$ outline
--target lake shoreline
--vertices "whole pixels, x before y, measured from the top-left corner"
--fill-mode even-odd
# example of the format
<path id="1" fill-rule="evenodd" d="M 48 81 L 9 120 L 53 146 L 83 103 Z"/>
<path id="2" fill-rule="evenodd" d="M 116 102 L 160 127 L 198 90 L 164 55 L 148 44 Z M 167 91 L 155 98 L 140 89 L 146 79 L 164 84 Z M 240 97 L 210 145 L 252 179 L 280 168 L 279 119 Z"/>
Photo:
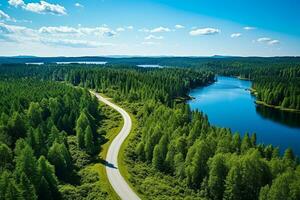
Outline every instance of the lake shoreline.
<path id="1" fill-rule="evenodd" d="M 290 147 L 294 150 L 297 155 L 300 155 L 300 150 L 298 142 L 300 138 L 299 132 L 300 128 L 299 120 L 300 114 L 299 112 L 288 112 L 279 108 L 275 109 L 274 106 L 269 106 L 258 101 L 255 96 L 255 90 L 251 86 L 251 82 L 242 80 L 235 77 L 219 76 L 217 78 L 218 84 L 211 84 L 205 87 L 200 87 L 190 91 L 189 96 L 196 97 L 196 100 L 191 100 L 187 102 L 191 109 L 192 110 L 198 110 L 204 113 L 209 118 L 209 123 L 217 127 L 224 127 L 229 128 L 234 132 L 239 132 L 243 136 L 246 132 L 257 133 L 258 143 L 271 144 L 279 147 L 281 154 L 286 149 Z"/>
<path id="2" fill-rule="evenodd" d="M 268 104 L 266 102 L 258 100 L 255 100 L 255 104 L 260 105 L 261 105 L 271 108 L 278 109 L 278 110 L 290 112 L 295 113 L 300 113 L 300 110 L 289 108 L 285 108 L 281 106 L 279 106 Z M 256 90 L 254 88 L 250 88 L 249 90 L 251 94 L 255 96 L 257 99 L 257 94 L 258 94 Z"/>
<path id="3" fill-rule="evenodd" d="M 189 95 L 193 89 L 199 88 L 206 87 L 215 83 L 216 81 L 217 83 L 217 79 L 214 79 L 214 81 L 209 82 L 203 85 L 197 86 L 193 88 L 190 89 L 186 95 L 185 93 L 185 97 L 176 97 L 179 98 L 184 99 L 183 101 L 184 103 L 188 103 L 187 101 L 196 99 L 196 97 Z"/>

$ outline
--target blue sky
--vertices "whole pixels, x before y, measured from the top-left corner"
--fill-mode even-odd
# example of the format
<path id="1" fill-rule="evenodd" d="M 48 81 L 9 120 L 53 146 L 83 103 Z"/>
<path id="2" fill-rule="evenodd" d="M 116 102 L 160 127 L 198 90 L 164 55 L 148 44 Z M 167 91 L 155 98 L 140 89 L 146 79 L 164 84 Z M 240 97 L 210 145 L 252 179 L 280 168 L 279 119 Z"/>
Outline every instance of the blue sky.
<path id="1" fill-rule="evenodd" d="M 43 1 L 29 0 L 0 0 L 0 56 L 17 55 L 55 56 L 112 55 L 143 55 L 150 56 L 167 55 L 190 56 L 230 55 L 247 56 L 300 56 L 300 17 L 298 13 L 300 9 L 300 3 L 295 0 L 217 0 L 89 0 L 47 0 Z"/>

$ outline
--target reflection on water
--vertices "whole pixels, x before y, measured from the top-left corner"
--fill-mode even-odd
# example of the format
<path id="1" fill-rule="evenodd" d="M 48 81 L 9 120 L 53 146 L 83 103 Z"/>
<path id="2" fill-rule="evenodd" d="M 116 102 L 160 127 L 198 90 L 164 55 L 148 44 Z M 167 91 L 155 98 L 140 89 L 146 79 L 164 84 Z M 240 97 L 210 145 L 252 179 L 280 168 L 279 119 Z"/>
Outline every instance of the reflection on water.
<path id="1" fill-rule="evenodd" d="M 190 92 L 190 96 L 196 98 L 187 102 L 191 108 L 200 110 L 207 115 L 211 124 L 221 127 L 229 128 L 234 132 L 238 131 L 242 135 L 248 132 L 257 134 L 257 139 L 258 143 L 271 144 L 275 146 L 279 146 L 282 153 L 287 147 L 292 147 L 296 154 L 300 156 L 300 114 L 283 111 L 255 104 L 255 97 L 250 94 L 251 81 L 240 80 L 236 78 L 224 77 L 218 77 L 217 82 L 205 87 L 196 88 Z"/>
<path id="2" fill-rule="evenodd" d="M 300 128 L 300 113 L 298 113 L 283 111 L 273 108 L 261 105 L 257 105 L 256 108 L 257 113 L 263 117 L 264 118 L 272 120 L 272 121 L 286 125 L 290 127 L 293 127 Z"/>

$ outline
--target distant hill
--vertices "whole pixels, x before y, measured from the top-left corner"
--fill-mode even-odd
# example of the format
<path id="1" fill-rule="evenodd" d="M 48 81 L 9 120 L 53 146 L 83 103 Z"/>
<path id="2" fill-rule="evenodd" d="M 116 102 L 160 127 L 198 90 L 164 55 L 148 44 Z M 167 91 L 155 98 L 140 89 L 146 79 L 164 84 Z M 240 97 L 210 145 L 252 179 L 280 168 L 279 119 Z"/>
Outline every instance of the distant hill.
<path id="1" fill-rule="evenodd" d="M 106 57 L 94 56 L 72 57 L 46 57 L 24 56 L 4 57 L 0 57 L 0 64 L 9 63 L 11 64 L 16 63 L 44 63 L 67 62 L 106 62 L 110 64 L 119 64 L 140 65 L 144 64 L 149 65 L 173 66 L 182 67 L 193 67 L 201 65 L 199 64 L 209 65 L 221 61 L 225 64 L 230 64 L 231 62 L 254 63 L 275 63 L 279 64 L 288 62 L 292 64 L 300 64 L 300 57 L 240 57 L 228 56 L 216 55 L 211 57 L 131 57 L 113 56 Z"/>

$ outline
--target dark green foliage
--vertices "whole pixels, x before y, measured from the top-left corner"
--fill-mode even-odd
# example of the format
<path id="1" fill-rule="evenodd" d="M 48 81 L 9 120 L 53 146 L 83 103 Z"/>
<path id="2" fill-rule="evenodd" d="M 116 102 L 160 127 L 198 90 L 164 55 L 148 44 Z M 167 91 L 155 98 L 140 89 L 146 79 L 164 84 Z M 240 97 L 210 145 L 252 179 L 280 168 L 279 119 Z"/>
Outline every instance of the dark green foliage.
<path id="1" fill-rule="evenodd" d="M 76 123 L 76 129 L 77 141 L 80 148 L 84 148 L 85 146 L 85 130 L 86 130 L 89 125 L 90 127 L 90 123 L 85 113 L 86 112 L 82 112 L 79 117 Z"/>
<path id="2" fill-rule="evenodd" d="M 93 135 L 92 130 L 90 126 L 87 126 L 85 130 L 84 142 L 86 150 L 89 154 L 93 154 L 95 148 Z"/>
<path id="3" fill-rule="evenodd" d="M 7 169 L 11 167 L 12 163 L 12 159 L 13 157 L 11 149 L 5 144 L 1 143 L 0 144 L 0 171 L 4 170 L 5 168 Z"/>
<path id="4" fill-rule="evenodd" d="M 100 136 L 97 133 L 99 116 L 98 109 L 98 102 L 86 91 L 79 89 L 60 83 L 27 78 L 28 79 L 10 78 L 5 81 L 0 74 L 0 110 L 2 114 L 0 118 L 0 192 L 1 190 L 0 199 L 29 199 L 33 200 L 40 199 L 60 199 L 61 195 L 58 189 L 59 183 L 63 181 L 75 184 L 77 178 L 76 174 L 78 169 L 73 167 L 73 161 L 70 154 L 67 138 L 75 134 L 75 130 L 76 122 L 79 117 L 80 113 L 85 113 L 89 121 L 94 122 L 89 134 L 92 135 L 92 147 L 89 146 L 89 152 L 93 148 L 93 153 L 100 148 L 94 144 Z M 90 161 L 91 157 L 88 154 L 86 159 Z M 11 149 L 15 149 L 13 154 Z M 18 68 L 15 73 L 18 73 Z"/>
<path id="5" fill-rule="evenodd" d="M 252 146 L 251 139 L 250 141 L 249 135 L 250 134 L 246 133 L 242 141 L 241 146 L 241 152 L 244 153 L 248 151 Z"/>
<path id="6" fill-rule="evenodd" d="M 17 154 L 16 161 L 16 166 L 15 170 L 16 176 L 17 178 L 21 178 L 22 174 L 25 174 L 29 179 L 31 183 L 35 185 L 36 189 L 37 188 L 39 183 L 38 182 L 39 180 L 37 168 L 37 160 L 34 155 L 34 153 L 32 149 L 29 145 L 26 145 L 22 150 L 18 156 Z"/>
<path id="7" fill-rule="evenodd" d="M 21 176 L 19 186 L 21 191 L 22 197 L 23 195 L 24 200 L 36 200 L 37 198 L 36 191 L 33 184 L 30 181 L 27 176 L 23 173 Z"/>
<path id="8" fill-rule="evenodd" d="M 268 185 L 261 189 L 260 194 L 260 200 L 273 200 L 288 199 L 295 200 L 300 199 L 300 169 L 298 166 L 298 169 L 294 171 L 290 170 L 278 176 L 273 182 L 271 186 L 271 187 Z"/>
<path id="9" fill-rule="evenodd" d="M 72 170 L 71 162 L 71 158 L 69 153 L 65 145 L 64 144 L 60 144 L 56 142 L 54 142 L 52 146 L 50 148 L 48 154 L 48 158 L 50 162 L 50 163 L 54 165 L 56 170 L 55 171 L 57 176 L 60 178 L 64 179 L 68 177 L 68 176 Z"/>
<path id="10" fill-rule="evenodd" d="M 233 135 L 228 129 L 214 127 L 209 125 L 207 117 L 197 111 L 192 112 L 180 105 L 171 108 L 158 103 L 150 113 L 147 108 L 141 108 L 139 115 L 141 136 L 133 138 L 127 154 L 127 162 L 130 163 L 130 173 L 133 177 L 134 184 L 142 194 L 147 194 L 149 198 L 166 198 L 165 196 L 168 192 L 163 191 L 159 194 L 155 195 L 143 190 L 162 190 L 167 186 L 157 184 L 153 182 L 157 178 L 161 178 L 165 181 L 169 181 L 171 176 L 173 182 L 168 184 L 171 185 L 177 181 L 181 181 L 184 184 L 180 186 L 181 190 L 187 190 L 191 189 L 196 193 L 192 195 L 195 200 L 199 197 L 210 199 L 243 200 L 253 200 L 257 199 L 261 196 L 268 196 L 267 185 L 271 188 L 277 177 L 289 170 L 293 171 L 297 165 L 296 159 L 292 151 L 288 149 L 283 157 L 279 157 L 278 149 L 271 146 L 256 145 L 256 134 L 249 135 L 247 132 L 241 140 L 239 133 Z M 139 175 L 145 168 L 151 170 L 148 175 Z M 287 186 L 295 188 L 295 193 L 298 194 L 298 188 L 288 182 Z M 149 107 L 149 105 L 144 105 L 144 107 Z M 176 193 L 177 197 L 181 195 Z"/>
<path id="11" fill-rule="evenodd" d="M 55 175 L 55 170 L 54 166 L 49 163 L 44 156 L 41 156 L 38 161 L 38 168 L 37 166 L 39 177 L 39 182 L 38 193 L 39 199 L 47 198 L 52 199 L 52 198 L 57 199 L 59 195 L 58 196 L 58 191 L 57 187 L 58 183 L 57 178 Z"/>
<path id="12" fill-rule="evenodd" d="M 13 180 L 9 181 L 8 183 L 4 197 L 5 200 L 23 200 L 23 198 L 20 191 L 19 190 L 17 186 L 14 182 Z"/>
<path id="13" fill-rule="evenodd" d="M 242 189 L 241 191 L 242 185 L 242 178 L 241 169 L 237 166 L 233 166 L 230 170 L 226 178 L 225 185 L 225 187 L 224 200 L 242 200 Z"/>
<path id="14" fill-rule="evenodd" d="M 257 95 L 258 99 L 270 105 L 281 106 L 284 108 L 287 108 L 299 110 L 300 108 L 300 75 L 296 78 L 290 78 L 282 77 L 279 78 L 275 76 L 273 77 L 266 77 L 260 78 L 255 80 L 252 87 L 257 91 Z"/>
<path id="15" fill-rule="evenodd" d="M 112 68 L 94 69 L 76 69 L 67 74 L 67 81 L 68 81 L 75 85 L 80 85 L 91 88 L 94 88 L 111 96 L 117 100 L 128 100 L 129 102 L 144 101 L 151 99 L 171 105 L 173 98 L 185 96 L 189 89 L 206 83 L 213 80 L 214 76 L 209 72 L 175 69 L 154 69 L 127 67 L 129 68 L 116 69 Z M 115 93 L 114 90 L 118 90 L 118 93 Z"/>
<path id="16" fill-rule="evenodd" d="M 31 102 L 33 103 L 30 103 L 27 114 L 29 122 L 29 123 L 33 128 L 37 128 L 37 127 L 42 121 L 42 117 L 41 113 L 42 111 L 39 104 L 37 103 Z"/>
<path id="17" fill-rule="evenodd" d="M 222 199 L 225 188 L 225 184 L 224 184 L 228 169 L 227 170 L 226 161 L 226 156 L 222 154 L 217 154 L 212 158 L 210 159 L 208 164 L 209 166 L 209 181 L 208 179 L 209 196 L 213 199 Z"/>
<path id="18" fill-rule="evenodd" d="M 46 177 L 42 177 L 40 181 L 40 183 L 38 189 L 38 195 L 40 200 L 53 200 L 53 197 L 49 187 L 49 185 L 46 179 L 44 178 Z"/>

